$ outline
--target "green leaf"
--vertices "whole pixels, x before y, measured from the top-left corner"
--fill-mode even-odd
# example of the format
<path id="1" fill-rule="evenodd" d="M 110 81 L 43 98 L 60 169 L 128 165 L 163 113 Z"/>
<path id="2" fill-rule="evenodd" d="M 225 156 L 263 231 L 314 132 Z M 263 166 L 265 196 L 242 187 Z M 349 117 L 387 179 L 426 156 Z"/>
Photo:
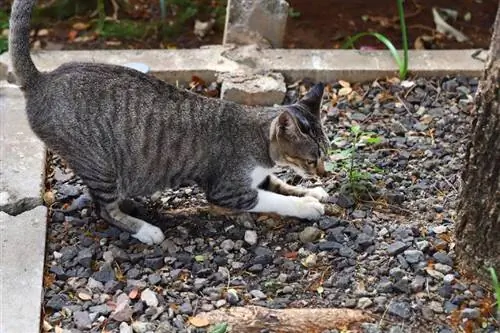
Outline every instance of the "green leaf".
<path id="1" fill-rule="evenodd" d="M 497 308 L 500 308 L 500 284 L 495 270 L 493 267 L 489 267 L 490 274 L 492 279 L 493 288 L 494 288 L 497 305 Z"/>
<path id="2" fill-rule="evenodd" d="M 365 141 L 368 144 L 377 144 L 381 142 L 383 140 L 379 137 L 368 137 L 370 138 L 366 138 Z"/>
<path id="3" fill-rule="evenodd" d="M 196 262 L 204 262 L 205 258 L 203 255 L 196 255 L 194 258 Z"/>
<path id="4" fill-rule="evenodd" d="M 335 168 L 335 164 L 331 162 L 325 162 L 325 171 L 328 172 L 332 172 Z"/>
<path id="5" fill-rule="evenodd" d="M 354 43 L 362 37 L 367 36 L 372 36 L 376 38 L 385 45 L 390 52 L 396 62 L 399 69 L 400 75 L 404 72 L 406 75 L 406 70 L 404 67 L 405 64 L 401 58 L 397 50 L 394 45 L 385 35 L 375 32 L 362 32 L 348 38 L 348 40 L 340 47 L 344 49 L 349 48 L 354 48 Z"/>
<path id="6" fill-rule="evenodd" d="M 211 329 L 209 333 L 225 333 L 227 332 L 228 324 L 225 322 L 224 322 L 216 325 Z"/>
<path id="7" fill-rule="evenodd" d="M 359 125 L 353 125 L 352 127 L 351 125 L 350 131 L 354 134 L 359 134 L 361 131 L 361 129 Z"/>

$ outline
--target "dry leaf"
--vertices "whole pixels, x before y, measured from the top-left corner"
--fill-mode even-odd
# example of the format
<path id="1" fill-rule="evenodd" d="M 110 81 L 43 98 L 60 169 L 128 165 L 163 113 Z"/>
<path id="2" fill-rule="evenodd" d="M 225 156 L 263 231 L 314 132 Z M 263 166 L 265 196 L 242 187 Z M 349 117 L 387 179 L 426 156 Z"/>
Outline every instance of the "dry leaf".
<path id="1" fill-rule="evenodd" d="M 198 317 L 190 317 L 189 319 L 189 323 L 194 326 L 197 327 L 205 327 L 209 325 L 210 323 L 208 319 L 204 317 L 200 317 L 196 316 Z"/>
<path id="2" fill-rule="evenodd" d="M 78 35 L 78 31 L 76 30 L 70 30 L 68 33 L 68 41 L 72 42 L 77 36 Z"/>
<path id="3" fill-rule="evenodd" d="M 91 300 L 92 298 L 93 297 L 89 294 L 85 292 L 79 292 L 77 295 L 79 299 L 83 300 L 84 301 Z"/>
<path id="4" fill-rule="evenodd" d="M 340 96 L 344 96 L 348 95 L 352 92 L 352 88 L 350 87 L 345 87 L 341 88 L 338 92 L 339 97 Z"/>
<path id="5" fill-rule="evenodd" d="M 72 29 L 80 31 L 85 30 L 87 30 L 90 26 L 90 24 L 82 22 L 77 22 L 72 25 Z"/>
<path id="6" fill-rule="evenodd" d="M 55 196 L 53 192 L 51 191 L 46 191 L 43 196 L 43 200 L 46 205 L 51 206 L 55 201 Z"/>
<path id="7" fill-rule="evenodd" d="M 132 289 L 129 293 L 129 295 L 128 295 L 130 299 L 136 299 L 139 293 L 139 290 L 136 288 Z"/>
<path id="8" fill-rule="evenodd" d="M 343 80 L 339 80 L 338 83 L 344 88 L 350 88 L 351 86 L 349 82 Z"/>

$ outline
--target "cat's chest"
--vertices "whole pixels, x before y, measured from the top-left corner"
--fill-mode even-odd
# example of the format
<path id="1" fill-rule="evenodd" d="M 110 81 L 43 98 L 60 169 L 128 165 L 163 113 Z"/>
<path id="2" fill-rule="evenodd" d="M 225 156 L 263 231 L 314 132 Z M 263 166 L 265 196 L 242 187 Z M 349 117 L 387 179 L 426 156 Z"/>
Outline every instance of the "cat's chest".
<path id="1" fill-rule="evenodd" d="M 259 166 L 253 169 L 251 173 L 252 184 L 252 188 L 256 188 L 266 180 L 266 178 L 272 174 L 272 169 L 270 168 L 266 168 Z"/>

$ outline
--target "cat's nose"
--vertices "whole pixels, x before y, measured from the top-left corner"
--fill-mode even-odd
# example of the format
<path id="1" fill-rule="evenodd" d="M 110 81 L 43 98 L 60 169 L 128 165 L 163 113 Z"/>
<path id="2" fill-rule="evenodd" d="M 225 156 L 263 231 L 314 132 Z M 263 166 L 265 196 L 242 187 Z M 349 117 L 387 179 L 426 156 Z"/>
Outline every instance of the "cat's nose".
<path id="1" fill-rule="evenodd" d="M 326 174 L 324 163 L 324 162 L 321 158 L 318 162 L 316 170 L 317 175 L 321 177 L 325 176 Z"/>

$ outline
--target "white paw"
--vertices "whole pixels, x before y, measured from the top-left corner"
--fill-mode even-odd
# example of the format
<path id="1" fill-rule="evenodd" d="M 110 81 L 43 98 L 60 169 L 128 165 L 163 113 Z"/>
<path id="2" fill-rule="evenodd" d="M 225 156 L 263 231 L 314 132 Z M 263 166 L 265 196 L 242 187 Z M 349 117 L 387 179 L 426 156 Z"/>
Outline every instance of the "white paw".
<path id="1" fill-rule="evenodd" d="M 307 189 L 307 193 L 306 196 L 314 197 L 315 198 L 321 201 L 326 199 L 330 196 L 329 195 L 322 187 L 315 187 L 313 188 Z"/>
<path id="2" fill-rule="evenodd" d="M 303 197 L 297 198 L 296 217 L 307 219 L 316 219 L 323 215 L 324 215 L 324 205 L 319 202 L 317 198 L 305 196 L 307 197 Z"/>
<path id="3" fill-rule="evenodd" d="M 143 243 L 150 245 L 156 244 L 160 244 L 165 238 L 163 233 L 160 228 L 159 228 L 148 223 L 145 223 L 139 230 L 139 231 L 131 236 L 137 239 Z"/>

